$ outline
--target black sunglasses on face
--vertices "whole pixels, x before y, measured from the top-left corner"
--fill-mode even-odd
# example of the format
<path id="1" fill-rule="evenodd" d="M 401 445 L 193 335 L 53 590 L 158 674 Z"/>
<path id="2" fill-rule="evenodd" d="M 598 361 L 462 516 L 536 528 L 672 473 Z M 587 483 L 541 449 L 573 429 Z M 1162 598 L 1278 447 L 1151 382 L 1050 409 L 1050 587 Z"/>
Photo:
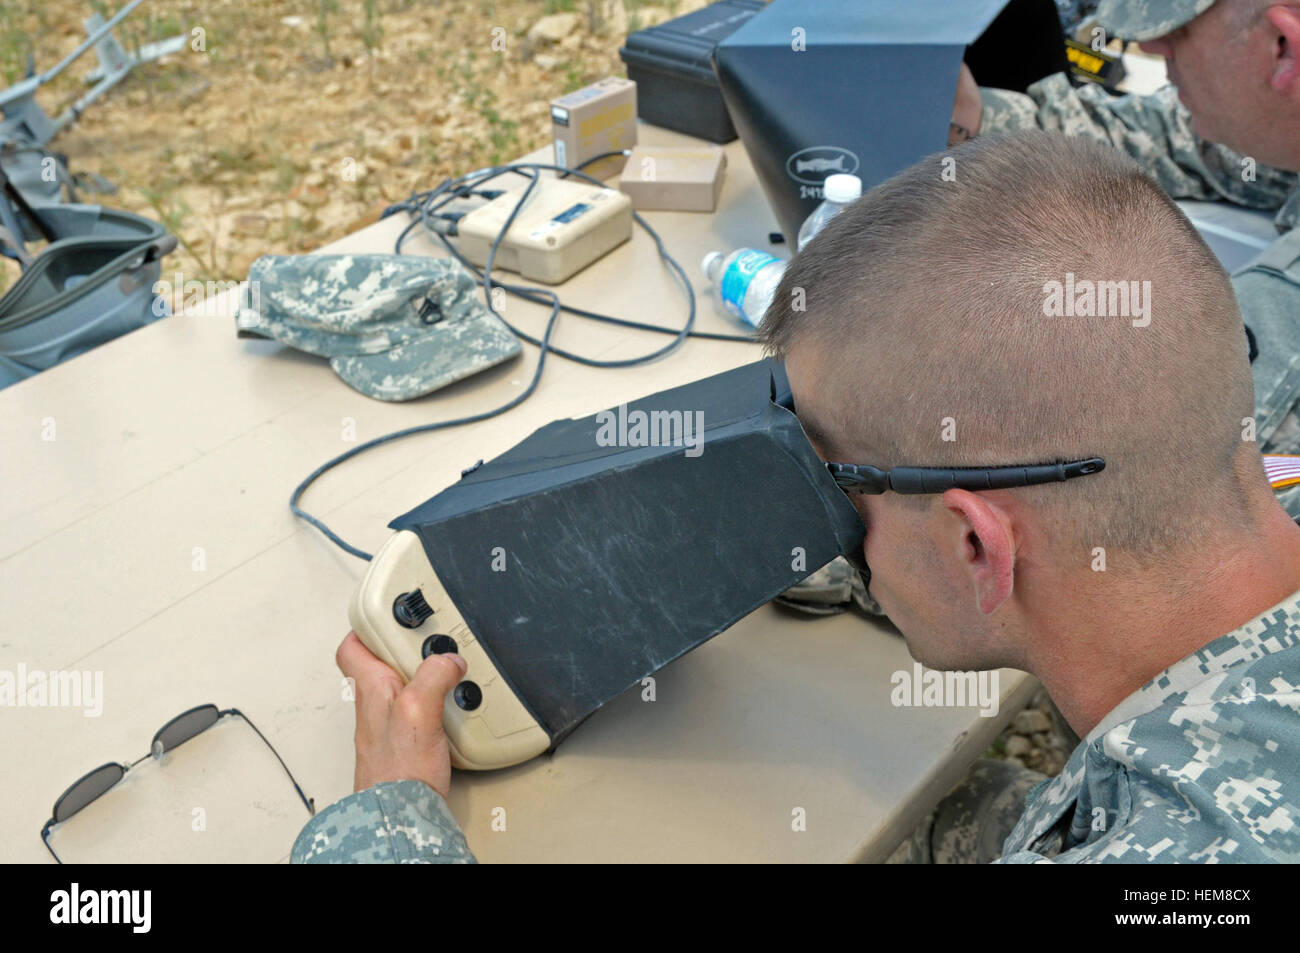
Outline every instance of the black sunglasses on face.
<path id="1" fill-rule="evenodd" d="M 236 716 L 244 720 L 273 753 L 285 771 L 310 814 L 314 815 L 314 800 L 308 799 L 278 753 L 251 721 L 236 708 L 220 710 L 214 705 L 208 704 L 193 708 L 173 718 L 155 733 L 149 753 L 127 764 L 109 762 L 91 771 L 72 784 L 55 802 L 50 819 L 41 830 L 42 841 L 58 863 L 63 863 L 50 844 L 49 836 L 54 826 L 67 820 L 106 793 L 120 781 L 129 770 L 152 756 L 157 759 L 216 724 L 223 717 Z"/>

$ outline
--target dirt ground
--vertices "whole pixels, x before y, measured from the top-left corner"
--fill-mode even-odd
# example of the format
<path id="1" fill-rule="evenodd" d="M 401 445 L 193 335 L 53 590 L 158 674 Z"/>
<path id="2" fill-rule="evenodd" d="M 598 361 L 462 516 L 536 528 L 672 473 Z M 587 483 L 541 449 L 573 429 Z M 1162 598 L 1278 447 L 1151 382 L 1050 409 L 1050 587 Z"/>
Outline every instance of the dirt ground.
<path id="1" fill-rule="evenodd" d="M 656 6 L 637 0 L 148 0 L 117 28 L 125 49 L 184 33 L 187 49 L 138 69 L 51 144 L 75 173 L 98 173 L 118 188 L 116 193 L 82 198 L 162 220 L 182 243 L 165 265 L 198 280 L 242 279 L 259 254 L 307 252 L 376 220 L 385 207 L 454 174 L 517 156 L 550 142 L 549 100 L 607 75 L 627 75 L 617 52 L 628 32 L 704 6 L 705 0 L 669 0 Z M 24 76 L 30 54 L 41 71 L 54 65 L 86 36 L 81 22 L 96 10 L 110 17 L 126 0 L 0 0 L 0 79 L 6 85 Z M 97 63 L 92 50 L 37 96 L 46 113 L 54 115 L 86 91 L 85 77 Z"/>

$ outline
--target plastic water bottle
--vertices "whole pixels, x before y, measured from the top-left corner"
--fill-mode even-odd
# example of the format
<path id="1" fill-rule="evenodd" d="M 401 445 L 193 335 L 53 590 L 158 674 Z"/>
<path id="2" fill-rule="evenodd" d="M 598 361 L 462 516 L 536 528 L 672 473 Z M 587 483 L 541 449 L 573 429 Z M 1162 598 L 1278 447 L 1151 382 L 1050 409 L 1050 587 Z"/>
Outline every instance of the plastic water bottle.
<path id="1" fill-rule="evenodd" d="M 862 183 L 860 178 L 853 174 L 837 173 L 824 179 L 823 188 L 824 200 L 804 222 L 799 231 L 797 239 L 797 250 L 802 251 L 809 241 L 836 215 L 848 204 L 859 198 L 862 193 Z"/>
<path id="2" fill-rule="evenodd" d="M 760 249 L 739 249 L 725 256 L 716 250 L 705 255 L 702 264 L 703 272 L 714 286 L 715 302 L 733 317 L 757 328 L 773 298 L 786 266 L 786 262 Z"/>

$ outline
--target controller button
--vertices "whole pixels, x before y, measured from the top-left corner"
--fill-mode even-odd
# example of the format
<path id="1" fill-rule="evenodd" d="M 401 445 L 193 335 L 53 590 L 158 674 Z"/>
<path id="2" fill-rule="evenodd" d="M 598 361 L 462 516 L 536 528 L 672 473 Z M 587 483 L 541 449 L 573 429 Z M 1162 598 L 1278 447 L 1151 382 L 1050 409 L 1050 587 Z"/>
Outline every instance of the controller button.
<path id="1" fill-rule="evenodd" d="M 422 659 L 434 654 L 458 653 L 458 646 L 454 639 L 444 634 L 439 634 L 428 637 L 424 640 L 421 651 Z"/>
<path id="2" fill-rule="evenodd" d="M 416 589 L 402 594 L 397 597 L 393 605 L 393 613 L 397 622 L 407 628 L 417 628 L 433 614 L 433 610 L 429 607 L 420 590 Z"/>
<path id="3" fill-rule="evenodd" d="M 457 706 L 466 711 L 472 711 L 478 708 L 482 702 L 482 690 L 475 682 L 467 680 L 458 684 L 454 690 L 453 696 Z"/>

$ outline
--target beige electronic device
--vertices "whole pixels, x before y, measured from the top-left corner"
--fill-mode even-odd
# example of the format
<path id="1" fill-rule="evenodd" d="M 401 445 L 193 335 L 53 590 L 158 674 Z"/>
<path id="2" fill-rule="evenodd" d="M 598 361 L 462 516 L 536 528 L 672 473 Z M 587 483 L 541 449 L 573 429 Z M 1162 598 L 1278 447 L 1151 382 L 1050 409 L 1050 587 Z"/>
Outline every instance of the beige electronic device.
<path id="1" fill-rule="evenodd" d="M 542 178 L 521 208 L 497 249 L 492 267 L 516 272 L 531 280 L 552 284 L 560 283 L 630 238 L 632 229 L 632 203 L 628 196 L 616 190 L 579 182 Z M 492 248 L 524 191 L 523 186 L 510 190 L 481 207 L 466 214 L 457 224 L 460 252 L 477 266 L 485 266 Z"/>
<path id="2" fill-rule="evenodd" d="M 349 621 L 361 640 L 377 657 L 397 670 L 408 683 L 424 658 L 431 654 L 455 651 L 469 665 L 464 678 L 445 700 L 443 725 L 450 747 L 453 766 L 463 769 L 486 770 L 510 766 L 537 756 L 550 748 L 551 739 L 508 687 L 447 594 L 414 531 L 397 531 L 375 556 L 349 608 Z"/>
<path id="3" fill-rule="evenodd" d="M 597 156 L 630 148 L 637 143 L 637 89 L 635 81 L 620 77 L 608 77 L 591 85 L 551 101 L 550 108 L 556 165 L 565 168 L 578 168 L 594 178 L 604 180 L 622 170 L 626 159 L 621 155 L 607 155 L 604 159 L 588 162 Z"/>

